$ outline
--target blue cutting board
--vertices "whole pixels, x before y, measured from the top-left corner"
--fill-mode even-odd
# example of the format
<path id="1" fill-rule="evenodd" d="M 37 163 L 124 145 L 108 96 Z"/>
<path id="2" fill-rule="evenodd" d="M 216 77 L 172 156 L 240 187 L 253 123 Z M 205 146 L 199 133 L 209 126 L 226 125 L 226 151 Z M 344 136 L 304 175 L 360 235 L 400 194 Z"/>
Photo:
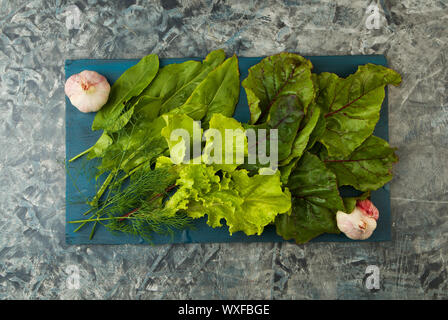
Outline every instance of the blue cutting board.
<path id="1" fill-rule="evenodd" d="M 242 231 L 229 235 L 227 225 L 220 228 L 210 228 L 206 223 L 206 217 L 195 220 L 195 229 L 179 232 L 172 237 L 154 235 L 153 244 L 177 243 L 212 243 L 235 242 L 279 242 L 286 241 L 276 234 L 274 226 L 267 226 L 261 236 L 246 236 Z M 90 209 L 85 203 L 86 196 L 93 196 L 95 191 L 95 182 L 93 178 L 93 165 L 95 161 L 86 161 L 85 157 L 67 164 L 66 195 L 66 221 L 72 221 L 87 218 L 81 214 Z M 91 125 L 95 115 L 81 113 L 72 105 L 66 96 L 66 158 L 69 159 L 93 145 L 100 136 L 102 132 L 92 132 Z M 360 55 L 356 56 L 314 56 L 308 57 L 314 66 L 313 72 L 317 73 L 326 72 L 333 72 L 340 76 L 345 77 L 356 71 L 358 66 L 370 63 L 387 66 L 386 58 L 381 55 Z M 93 223 L 88 224 L 75 233 L 78 224 L 70 224 L 66 223 L 66 243 L 71 244 L 147 244 L 142 238 L 124 234 L 112 234 L 103 226 L 98 223 L 93 240 L 88 240 Z M 105 76 L 111 85 L 125 70 L 136 64 L 139 60 L 97 60 L 86 59 L 82 60 L 66 60 L 65 67 L 66 78 L 87 69 L 96 71 Z M 391 226 L 390 193 L 389 184 L 371 194 L 372 201 L 378 207 L 380 215 L 377 228 L 371 237 L 367 241 L 386 241 L 391 240 Z M 374 134 L 388 141 L 388 114 L 387 91 L 386 87 L 386 96 Z M 242 88 L 234 117 L 241 122 L 248 122 L 250 115 L 245 92 Z M 240 80 L 245 79 L 248 75 L 248 69 L 262 60 L 264 57 L 239 57 Z M 312 240 L 323 242 L 353 242 L 342 234 L 324 234 Z M 173 63 L 179 63 L 189 60 L 203 60 L 199 58 L 168 58 L 160 60 L 160 67 Z M 341 190 L 343 196 L 352 196 L 356 195 L 349 187 Z"/>

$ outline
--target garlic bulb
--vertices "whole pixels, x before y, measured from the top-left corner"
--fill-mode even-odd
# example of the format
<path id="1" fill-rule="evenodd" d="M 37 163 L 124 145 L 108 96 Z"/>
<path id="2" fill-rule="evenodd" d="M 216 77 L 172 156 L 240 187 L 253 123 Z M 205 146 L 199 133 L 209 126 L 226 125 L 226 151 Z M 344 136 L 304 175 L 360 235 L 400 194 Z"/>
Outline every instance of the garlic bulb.
<path id="1" fill-rule="evenodd" d="M 338 229 L 343 232 L 348 238 L 356 240 L 364 240 L 370 237 L 377 225 L 376 222 L 379 216 L 379 211 L 373 204 L 370 200 L 358 200 L 355 208 L 353 212 L 349 214 L 345 213 L 339 210 L 336 215 Z"/>
<path id="2" fill-rule="evenodd" d="M 110 85 L 105 77 L 94 71 L 85 70 L 78 74 L 74 74 L 68 78 L 65 84 L 65 92 L 72 104 L 82 112 L 95 112 L 101 109 L 101 108 L 108 100 L 110 89 Z"/>

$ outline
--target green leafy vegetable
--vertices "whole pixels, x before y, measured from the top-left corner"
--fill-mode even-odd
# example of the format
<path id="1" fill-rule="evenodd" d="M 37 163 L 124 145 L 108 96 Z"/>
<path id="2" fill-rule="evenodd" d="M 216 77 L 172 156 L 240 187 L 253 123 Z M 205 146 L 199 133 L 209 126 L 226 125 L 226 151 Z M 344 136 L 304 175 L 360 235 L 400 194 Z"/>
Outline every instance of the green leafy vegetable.
<path id="1" fill-rule="evenodd" d="M 395 154 L 395 149 L 389 147 L 388 143 L 382 139 L 374 136 L 370 136 L 356 149 L 348 157 L 329 157 L 326 149 L 320 154 L 327 167 L 336 174 L 339 186 L 350 185 L 361 191 L 375 190 L 381 187 L 392 179 L 392 172 L 391 174 L 392 165 L 398 161 L 398 157 Z"/>
<path id="2" fill-rule="evenodd" d="M 112 138 L 105 132 L 103 132 L 103 133 L 97 141 L 95 145 L 90 149 L 89 148 L 90 151 L 88 155 L 89 159 L 95 158 L 97 157 L 101 157 L 107 149 L 113 142 Z"/>
<path id="3" fill-rule="evenodd" d="M 232 116 L 239 97 L 239 80 L 238 61 L 236 55 L 225 61 L 213 71 L 209 73 L 205 79 L 195 88 L 191 95 L 181 107 L 170 110 L 170 114 L 184 114 L 189 116 L 195 120 L 201 120 L 203 117 L 206 124 L 214 113 L 220 113 L 226 116 Z"/>
<path id="4" fill-rule="evenodd" d="M 99 207 L 97 207 L 95 213 L 88 219 L 77 221 L 72 221 L 69 223 L 82 223 L 81 227 L 88 222 L 94 222 L 103 224 L 108 229 L 114 232 L 118 231 L 140 236 L 146 240 L 151 242 L 154 233 L 166 235 L 172 235 L 175 231 L 184 229 L 192 226 L 192 219 L 187 217 L 185 213 L 170 209 L 161 207 L 161 203 L 167 195 L 167 190 L 171 189 L 176 177 L 175 171 L 165 168 L 160 168 L 156 170 L 140 170 L 136 173 L 128 186 L 122 190 L 119 184 L 111 187 L 111 193 Z"/>
<path id="5" fill-rule="evenodd" d="M 320 142 L 324 144 L 328 151 L 329 155 L 333 156 L 338 155 L 347 156 L 356 148 L 368 137 L 372 134 L 375 126 L 379 119 L 381 106 L 384 99 L 385 93 L 384 87 L 388 84 L 399 85 L 401 81 L 401 76 L 394 71 L 382 66 L 369 64 L 359 67 L 357 72 L 344 79 L 330 73 L 322 73 L 317 76 L 318 91 L 317 104 L 323 111 L 326 122 L 326 130 L 320 138 Z"/>
<path id="6" fill-rule="evenodd" d="M 288 184 L 289 189 L 294 197 L 304 199 L 307 201 L 326 208 L 343 210 L 344 208 L 343 203 L 339 195 L 338 186 L 336 181 L 336 177 L 325 165 L 318 157 L 309 153 L 305 153 L 301 160 L 291 174 Z"/>
<path id="7" fill-rule="evenodd" d="M 122 170 L 129 172 L 141 163 L 153 160 L 167 150 L 168 146 L 163 136 L 161 136 L 161 130 L 165 127 L 165 122 L 161 116 L 150 122 L 143 122 L 124 128 L 115 134 L 113 134 L 113 143 L 108 146 L 101 156 L 102 160 L 101 164 L 98 168 L 100 174 L 107 171 Z"/>
<path id="8" fill-rule="evenodd" d="M 259 128 L 264 128 L 269 130 L 274 129 L 278 129 L 278 160 L 280 161 L 288 157 L 291 153 L 293 142 L 304 116 L 304 112 L 297 96 L 295 95 L 291 95 L 278 97 L 277 101 L 270 109 L 266 122 L 256 127 Z"/>
<path id="9" fill-rule="evenodd" d="M 298 243 L 304 243 L 317 236 L 323 233 L 338 233 L 335 217 L 337 210 L 345 210 L 344 204 L 339 194 L 336 177 L 325 165 L 318 157 L 307 152 L 303 156 L 291 174 L 288 184 L 290 190 L 293 198 L 292 211 L 290 215 L 279 215 L 275 221 L 277 233 L 286 239 L 294 239 Z"/>
<path id="10" fill-rule="evenodd" d="M 235 119 L 227 117 L 218 113 L 212 115 L 209 124 L 209 130 L 206 131 L 204 135 L 206 143 L 203 153 L 203 159 L 204 163 L 210 164 L 212 163 L 215 168 L 231 172 L 235 170 L 239 165 L 240 160 L 244 162 L 244 156 L 247 155 L 247 138 L 242 124 Z M 238 153 L 242 155 L 242 159 L 237 159 Z M 228 163 L 226 159 L 232 159 L 232 163 Z M 229 130 L 233 136 L 231 138 Z M 225 144 L 227 140 L 228 145 Z"/>
<path id="11" fill-rule="evenodd" d="M 296 137 L 293 143 L 290 155 L 285 159 L 280 162 L 280 166 L 281 176 L 282 183 L 287 184 L 289 177 L 289 175 L 300 159 L 304 151 L 315 143 L 310 140 L 314 139 L 313 134 L 322 130 L 318 127 L 320 119 L 323 119 L 321 112 L 319 108 L 309 108 L 308 114 L 306 116 L 305 121 L 304 119 L 305 124 L 302 129 L 298 132 Z"/>
<path id="12" fill-rule="evenodd" d="M 225 54 L 223 50 L 216 50 L 209 53 L 202 63 L 198 61 L 188 61 L 178 64 L 171 64 L 162 68 L 157 76 L 151 84 L 140 95 L 146 98 L 137 102 L 136 106 L 144 110 L 157 110 L 157 113 L 164 114 L 181 106 L 188 99 L 199 84 L 205 79 L 207 75 L 222 63 L 225 59 Z M 154 101 L 146 101 L 146 99 L 154 99 Z"/>
<path id="13" fill-rule="evenodd" d="M 314 97 L 314 88 L 311 76 L 311 70 L 312 66 L 310 61 L 298 55 L 290 53 L 282 53 L 265 58 L 256 65 L 249 69 L 249 76 L 241 84 L 245 88 L 251 115 L 250 124 L 257 124 L 265 122 L 271 108 L 281 101 L 280 97 L 291 96 L 295 96 L 300 105 L 300 110 L 306 111 L 306 109 Z"/>
<path id="14" fill-rule="evenodd" d="M 279 173 L 272 175 L 255 175 L 249 178 L 247 170 L 236 170 L 231 175 L 234 183 L 233 187 L 244 201 L 235 213 L 235 221 L 230 225 L 227 219 L 227 223 L 231 232 L 242 230 L 248 235 L 256 233 L 259 235 L 262 233 L 264 227 L 274 221 L 277 215 L 288 212 L 291 206 L 291 201 L 289 191 L 282 191 Z M 243 227 L 243 222 L 252 224 L 252 227 L 247 226 Z"/>
<path id="15" fill-rule="evenodd" d="M 223 50 L 212 51 L 203 61 L 188 61 L 159 68 L 157 56 L 149 55 L 124 73 L 113 85 L 109 101 L 96 116 L 92 128 L 105 130 L 96 144 L 70 161 L 88 153 L 89 158 L 101 158 L 97 176 L 107 175 L 90 204 L 91 217 L 69 223 L 80 223 L 78 230 L 87 223 L 104 224 L 109 230 L 138 235 L 150 241 L 152 233 L 171 233 L 190 226 L 192 219 L 207 216 L 207 224 L 214 228 L 227 224 L 230 234 L 241 231 L 248 235 L 260 235 L 268 224 L 275 224 L 278 235 L 302 244 L 323 233 L 338 233 L 335 216 L 337 211 L 352 212 L 358 198 L 365 198 L 392 179 L 391 167 L 398 159 L 386 141 L 372 135 L 385 94 L 384 87 L 389 84 L 398 85 L 401 81 L 400 75 L 391 69 L 370 64 L 359 67 L 357 72 L 344 79 L 330 73 L 312 74 L 310 61 L 296 54 L 282 53 L 266 58 L 249 70 L 249 76 L 241 82 L 245 89 L 251 114 L 250 123 L 245 125 L 232 118 L 239 97 L 240 83 L 237 56 L 226 58 Z M 245 163 L 262 142 L 270 151 L 272 128 L 278 132 L 278 172 L 261 162 Z M 359 197 L 341 198 L 338 187 L 347 185 L 366 192 Z M 265 141 L 260 141 L 261 131 L 256 132 L 256 144 L 248 139 L 249 130 L 267 130 Z M 173 133 L 188 133 L 182 144 L 182 135 L 174 137 Z M 225 163 L 232 158 L 233 164 Z"/>
<path id="16" fill-rule="evenodd" d="M 282 191 L 279 175 L 256 175 L 249 178 L 247 170 L 237 170 L 231 173 L 225 173 L 221 179 L 212 166 L 207 166 L 203 165 L 184 165 L 180 171 L 180 178 L 175 182 L 180 188 L 167 202 L 167 207 L 175 207 L 186 209 L 189 216 L 193 218 L 198 218 L 208 215 L 207 223 L 213 227 L 222 226 L 221 220 L 225 219 L 231 234 L 238 231 L 243 231 L 248 235 L 261 234 L 265 226 L 273 222 L 277 215 L 288 211 L 291 205 L 290 196 L 287 191 Z"/>
<path id="17" fill-rule="evenodd" d="M 92 125 L 92 129 L 95 130 L 103 129 L 107 131 L 113 132 L 121 129 L 126 122 L 124 118 L 118 122 L 116 121 L 120 116 L 125 106 L 126 102 L 134 96 L 139 94 L 149 85 L 156 75 L 159 67 L 159 63 L 157 55 L 151 54 L 143 58 L 134 66 L 125 71 L 114 83 L 111 88 L 108 101 L 96 115 Z M 129 120 L 130 116 L 129 114 L 124 117 Z"/>
<path id="18" fill-rule="evenodd" d="M 166 123 L 166 126 L 161 131 L 161 135 L 165 138 L 170 150 L 171 159 L 175 159 L 175 163 L 179 163 L 185 161 L 189 161 L 196 150 L 194 150 L 194 139 L 199 139 L 199 147 L 202 135 L 202 130 L 199 123 L 186 115 L 176 114 L 177 115 L 167 114 L 162 116 Z M 173 131 L 181 129 L 187 136 L 177 136 L 177 140 L 173 141 L 172 138 Z M 187 154 L 189 158 L 184 158 Z"/>
<path id="19" fill-rule="evenodd" d="M 317 108 L 312 110 L 307 114 L 307 118 L 305 120 L 306 124 L 303 127 L 298 133 L 293 143 L 289 156 L 281 162 L 286 164 L 290 163 L 291 160 L 295 158 L 300 158 L 307 147 L 310 137 L 314 130 L 321 114 L 319 108 Z"/>

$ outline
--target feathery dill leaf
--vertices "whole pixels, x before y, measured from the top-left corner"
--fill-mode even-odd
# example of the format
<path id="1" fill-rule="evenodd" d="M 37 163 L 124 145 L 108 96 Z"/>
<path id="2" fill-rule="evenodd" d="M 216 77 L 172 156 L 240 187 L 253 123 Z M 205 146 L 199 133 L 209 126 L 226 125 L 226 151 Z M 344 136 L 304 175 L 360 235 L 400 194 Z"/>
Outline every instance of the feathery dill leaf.
<path id="1" fill-rule="evenodd" d="M 92 216 L 88 219 L 73 221 L 70 223 L 82 223 L 83 225 L 90 222 L 100 223 L 113 232 L 123 232 L 141 237 L 150 243 L 154 233 L 165 235 L 173 235 L 175 231 L 184 229 L 192 226 L 192 220 L 184 213 L 171 209 L 163 208 L 164 199 L 175 186 L 176 174 L 168 168 L 164 168 L 150 169 L 146 167 L 135 172 L 130 179 L 123 180 L 117 179 L 109 186 L 110 192 L 105 201 L 99 203 Z"/>

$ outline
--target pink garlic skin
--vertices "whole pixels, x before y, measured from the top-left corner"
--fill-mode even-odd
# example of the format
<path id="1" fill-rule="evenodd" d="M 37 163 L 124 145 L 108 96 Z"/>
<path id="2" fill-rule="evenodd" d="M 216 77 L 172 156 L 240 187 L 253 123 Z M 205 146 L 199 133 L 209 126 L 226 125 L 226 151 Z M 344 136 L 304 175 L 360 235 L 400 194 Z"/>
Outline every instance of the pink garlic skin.
<path id="1" fill-rule="evenodd" d="M 367 200 L 358 200 L 356 206 L 363 210 L 368 216 L 373 218 L 376 220 L 378 220 L 379 216 L 379 212 L 377 208 L 375 207 L 371 201 L 366 199 Z"/>
<path id="2" fill-rule="evenodd" d="M 105 77 L 94 71 L 85 70 L 78 74 L 74 74 L 68 78 L 65 84 L 65 93 L 69 98 L 71 103 L 82 112 L 86 113 L 89 112 L 95 112 L 101 109 L 101 108 L 108 100 L 110 89 L 110 85 Z"/>
<path id="3" fill-rule="evenodd" d="M 344 233 L 348 238 L 355 240 L 364 240 L 370 237 L 377 226 L 376 222 L 379 216 L 379 211 L 373 204 L 370 200 L 358 200 L 355 208 L 353 212 L 349 214 L 345 213 L 339 210 L 336 215 L 337 225 L 340 231 Z"/>

